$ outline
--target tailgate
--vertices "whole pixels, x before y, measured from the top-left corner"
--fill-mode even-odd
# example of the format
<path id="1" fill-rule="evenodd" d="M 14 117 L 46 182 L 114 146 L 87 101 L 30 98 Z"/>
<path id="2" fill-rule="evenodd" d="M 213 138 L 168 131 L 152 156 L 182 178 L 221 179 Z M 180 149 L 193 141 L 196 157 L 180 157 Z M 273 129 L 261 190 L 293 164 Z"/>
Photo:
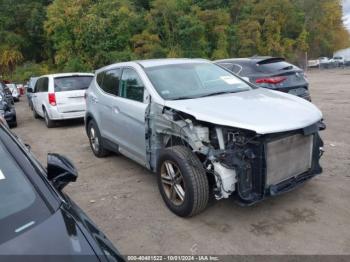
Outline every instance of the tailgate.
<path id="1" fill-rule="evenodd" d="M 61 113 L 69 113 L 85 111 L 86 110 L 86 106 L 84 96 L 85 90 L 75 90 L 77 91 L 73 91 L 57 92 L 55 93 L 56 97 L 57 110 Z"/>
<path id="2" fill-rule="evenodd" d="M 286 87 L 306 86 L 308 86 L 308 84 L 304 76 L 304 73 L 301 71 L 293 71 L 291 72 L 286 72 L 282 74 L 277 74 L 274 76 L 279 76 L 286 77 L 286 80 L 282 82 L 283 86 Z"/>
<path id="3" fill-rule="evenodd" d="M 81 112 L 86 110 L 86 105 L 84 97 L 85 91 L 89 86 L 93 78 L 93 75 L 72 74 L 74 75 L 70 75 L 58 77 L 54 78 L 54 85 L 56 100 L 57 108 L 58 112 L 63 113 L 68 113 Z"/>

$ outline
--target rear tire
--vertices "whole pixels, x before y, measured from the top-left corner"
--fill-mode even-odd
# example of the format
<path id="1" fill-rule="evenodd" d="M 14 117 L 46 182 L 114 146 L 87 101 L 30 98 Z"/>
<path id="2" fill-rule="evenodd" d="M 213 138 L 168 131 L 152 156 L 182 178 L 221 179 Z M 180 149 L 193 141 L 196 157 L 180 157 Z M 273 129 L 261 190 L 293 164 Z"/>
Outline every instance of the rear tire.
<path id="1" fill-rule="evenodd" d="M 96 157 L 101 158 L 105 157 L 110 154 L 108 150 L 104 148 L 102 141 L 102 136 L 101 138 L 100 132 L 95 121 L 91 120 L 88 124 L 88 135 L 91 149 Z"/>
<path id="2" fill-rule="evenodd" d="M 189 217 L 200 213 L 206 208 L 209 198 L 209 188 L 208 179 L 204 167 L 196 155 L 188 148 L 184 146 L 174 146 L 161 151 L 157 168 L 157 180 L 159 189 L 162 197 L 165 203 L 170 210 L 177 215 L 183 217 Z"/>
<path id="3" fill-rule="evenodd" d="M 55 126 L 55 125 L 54 121 L 50 119 L 48 114 L 46 110 L 44 109 L 43 108 L 44 116 L 44 120 L 47 127 L 47 128 L 51 128 Z"/>

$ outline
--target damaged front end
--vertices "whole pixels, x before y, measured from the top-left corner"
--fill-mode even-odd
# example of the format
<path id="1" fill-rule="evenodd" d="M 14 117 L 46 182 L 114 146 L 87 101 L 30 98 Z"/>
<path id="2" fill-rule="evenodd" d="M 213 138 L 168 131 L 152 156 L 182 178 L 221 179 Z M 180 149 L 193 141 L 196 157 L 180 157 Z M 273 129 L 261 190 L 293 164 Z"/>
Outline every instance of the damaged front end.
<path id="1" fill-rule="evenodd" d="M 232 195 L 236 196 L 239 202 L 246 205 L 250 205 L 263 199 L 268 196 L 275 195 L 286 192 L 316 175 L 321 173 L 322 169 L 319 163 L 320 158 L 323 152 L 323 143 L 319 135 L 319 127 L 318 123 L 303 129 L 279 133 L 260 135 L 253 131 L 245 130 L 232 127 L 219 126 L 214 124 L 196 120 L 193 116 L 155 103 L 150 103 L 146 116 L 146 137 L 147 159 L 151 170 L 155 171 L 157 166 L 157 160 L 161 150 L 177 145 L 183 145 L 189 147 L 198 157 L 204 166 L 197 168 L 205 168 L 209 183 L 216 199 L 228 198 Z"/>

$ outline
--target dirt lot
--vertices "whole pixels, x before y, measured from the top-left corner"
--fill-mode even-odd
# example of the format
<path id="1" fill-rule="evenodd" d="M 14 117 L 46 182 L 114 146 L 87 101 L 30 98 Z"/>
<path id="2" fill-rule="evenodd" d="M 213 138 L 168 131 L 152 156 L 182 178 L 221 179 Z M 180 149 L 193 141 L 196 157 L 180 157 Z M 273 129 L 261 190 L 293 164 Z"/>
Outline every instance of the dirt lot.
<path id="1" fill-rule="evenodd" d="M 68 186 L 66 191 L 87 213 L 108 236 L 123 254 L 350 254 L 350 69 L 345 70 L 313 71 L 308 73 L 313 101 L 323 112 L 328 128 L 322 134 L 325 144 L 326 152 L 322 160 L 324 173 L 294 191 L 278 197 L 269 199 L 252 207 L 239 207 L 232 200 L 228 200 L 212 203 L 204 213 L 189 219 L 183 219 L 175 216 L 164 205 L 157 188 L 155 176 L 140 166 L 122 156 L 113 156 L 103 159 L 96 159 L 91 152 L 82 122 L 66 122 L 53 129 L 47 129 L 42 120 L 34 120 L 24 98 L 17 105 L 19 125 L 14 131 L 27 143 L 31 145 L 33 151 L 44 165 L 46 162 L 46 153 L 53 152 L 64 154 L 74 161 L 80 173 L 78 181 Z"/>

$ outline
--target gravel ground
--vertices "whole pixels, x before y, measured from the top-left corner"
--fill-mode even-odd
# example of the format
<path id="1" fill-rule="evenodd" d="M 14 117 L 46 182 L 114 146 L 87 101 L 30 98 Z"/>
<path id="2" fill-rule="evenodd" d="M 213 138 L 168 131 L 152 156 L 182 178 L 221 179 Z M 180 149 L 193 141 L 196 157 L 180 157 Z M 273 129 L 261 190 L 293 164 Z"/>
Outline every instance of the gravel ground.
<path id="1" fill-rule="evenodd" d="M 172 214 L 165 206 L 157 189 L 155 176 L 144 168 L 122 156 L 111 156 L 104 159 L 96 159 L 91 152 L 82 122 L 72 121 L 61 123 L 56 128 L 47 129 L 42 120 L 35 120 L 24 98 L 16 104 L 19 126 L 14 130 L 24 142 L 31 145 L 33 151 L 45 166 L 46 154 L 52 152 L 64 154 L 73 160 L 81 174 L 78 181 L 68 186 L 65 190 L 86 212 L 108 236 L 123 254 L 302 254 L 350 254 L 350 89 L 350 69 L 342 70 L 312 71 L 308 72 L 313 102 L 323 111 L 328 130 L 322 132 L 326 152 L 321 162 L 325 172 L 294 191 L 275 198 L 271 198 L 251 207 L 240 207 L 231 200 L 213 202 L 201 215 L 188 219 L 180 218 Z"/>

